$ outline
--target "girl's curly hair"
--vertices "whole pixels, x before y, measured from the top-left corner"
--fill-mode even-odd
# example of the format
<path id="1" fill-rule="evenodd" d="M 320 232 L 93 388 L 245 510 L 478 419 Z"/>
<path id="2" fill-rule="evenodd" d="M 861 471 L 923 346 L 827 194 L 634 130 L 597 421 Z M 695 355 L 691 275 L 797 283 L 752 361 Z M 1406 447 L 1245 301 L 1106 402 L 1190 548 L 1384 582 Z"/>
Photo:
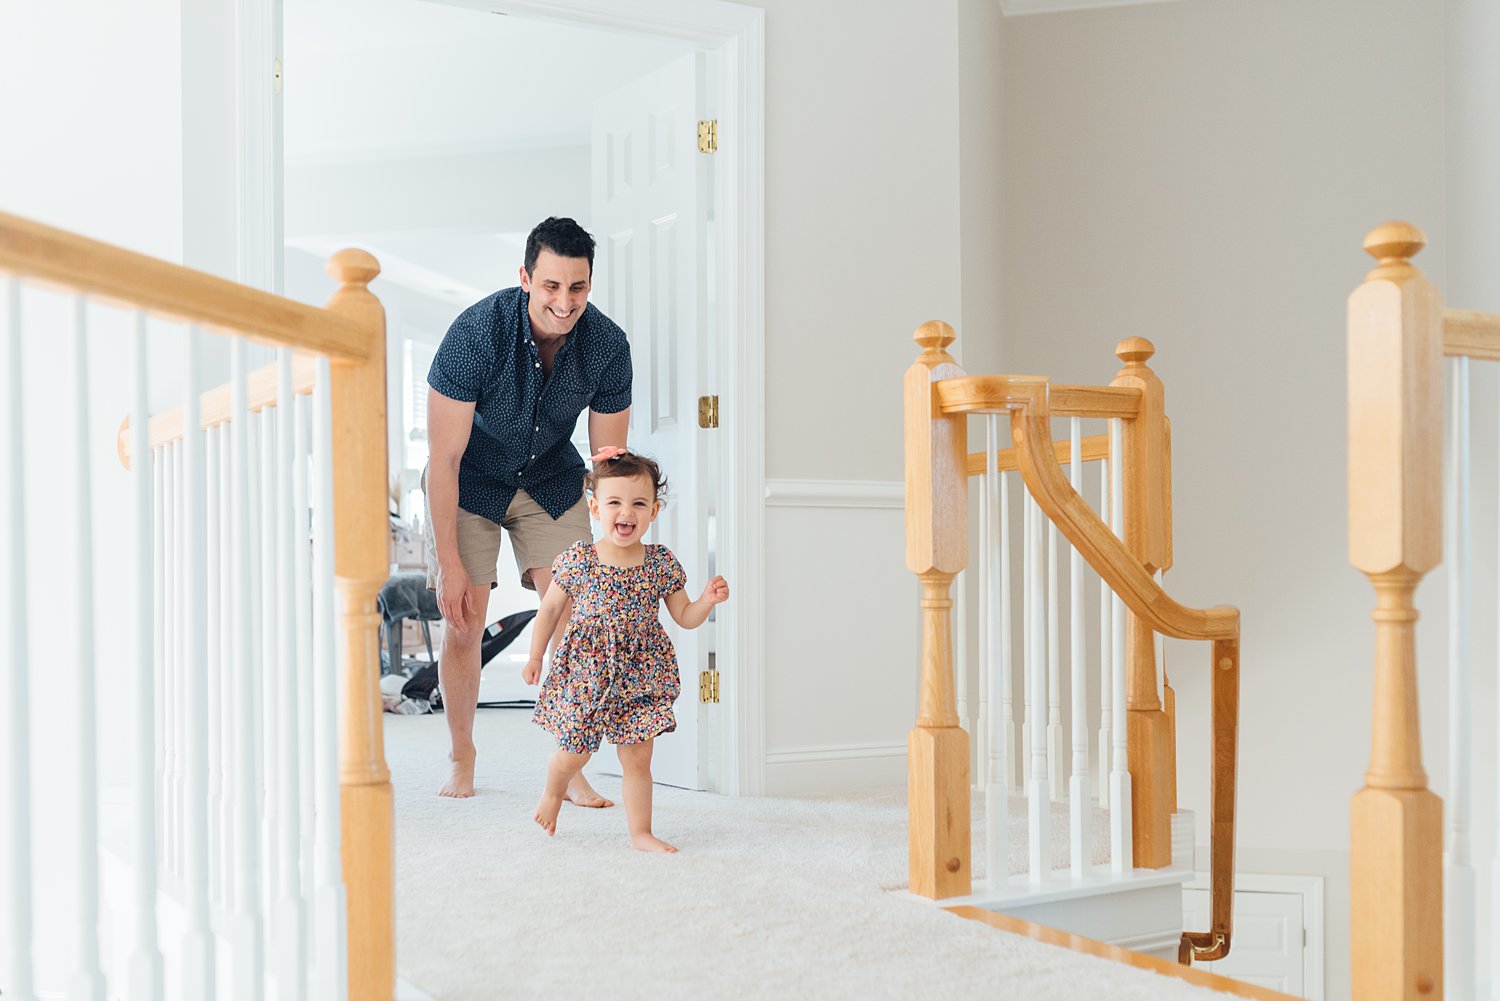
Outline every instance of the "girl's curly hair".
<path id="1" fill-rule="evenodd" d="M 643 476 L 652 484 L 654 500 L 664 500 L 668 490 L 668 482 L 656 461 L 636 453 L 626 452 L 622 454 L 595 464 L 593 470 L 585 475 L 585 489 L 595 494 L 599 485 L 604 479 Z"/>

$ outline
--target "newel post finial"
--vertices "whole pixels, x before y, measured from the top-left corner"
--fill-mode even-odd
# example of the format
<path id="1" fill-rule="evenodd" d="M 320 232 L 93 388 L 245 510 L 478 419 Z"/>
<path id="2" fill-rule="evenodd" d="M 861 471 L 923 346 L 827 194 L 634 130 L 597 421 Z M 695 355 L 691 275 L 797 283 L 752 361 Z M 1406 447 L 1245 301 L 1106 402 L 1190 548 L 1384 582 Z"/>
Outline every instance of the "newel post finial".
<path id="1" fill-rule="evenodd" d="M 948 361 L 953 360 L 946 349 L 956 340 L 956 334 L 951 325 L 942 321 L 932 320 L 924 323 L 915 330 L 913 337 L 916 342 L 923 347 L 925 355 L 932 356 Z"/>
<path id="2" fill-rule="evenodd" d="M 1377 260 L 1377 267 L 1368 275 L 1367 279 L 1403 277 L 1418 272 L 1411 260 L 1426 246 L 1427 241 L 1424 233 L 1412 224 L 1398 220 L 1385 223 L 1370 231 L 1363 243 L 1363 249 Z"/>
<path id="3" fill-rule="evenodd" d="M 1115 350 L 1116 357 L 1129 365 L 1136 364 L 1144 365 L 1155 353 L 1155 347 L 1150 341 L 1142 337 L 1129 337 L 1119 342 Z"/>
<path id="4" fill-rule="evenodd" d="M 367 252 L 356 248 L 346 248 L 336 253 L 329 259 L 325 269 L 327 273 L 340 283 L 342 288 L 366 288 L 371 281 L 382 272 L 377 258 Z"/>

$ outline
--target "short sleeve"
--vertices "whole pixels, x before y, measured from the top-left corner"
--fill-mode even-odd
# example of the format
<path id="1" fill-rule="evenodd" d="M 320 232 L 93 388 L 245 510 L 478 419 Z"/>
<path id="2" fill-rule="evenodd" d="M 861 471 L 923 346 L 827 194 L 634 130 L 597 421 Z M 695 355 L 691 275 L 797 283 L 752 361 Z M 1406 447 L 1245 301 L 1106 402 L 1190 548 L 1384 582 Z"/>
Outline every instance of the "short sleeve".
<path id="1" fill-rule="evenodd" d="M 659 585 L 659 594 L 662 598 L 686 588 L 687 584 L 686 574 L 676 557 L 664 545 L 658 548 L 657 579 Z"/>
<path id="2" fill-rule="evenodd" d="M 585 572 L 584 564 L 585 558 L 583 547 L 584 543 L 580 542 L 558 555 L 552 566 L 552 582 L 561 587 L 570 598 L 576 598 L 579 587 Z"/>
<path id="3" fill-rule="evenodd" d="M 487 311 L 483 303 L 464 311 L 450 326 L 435 355 L 428 374 L 428 385 L 444 396 L 460 402 L 476 402 L 489 379 L 496 360 L 494 339 L 481 321 Z"/>
<path id="4" fill-rule="evenodd" d="M 611 414 L 618 413 L 630 407 L 632 400 L 631 391 L 633 372 L 629 344 L 625 341 L 601 374 L 596 390 L 589 408 L 600 414 Z"/>

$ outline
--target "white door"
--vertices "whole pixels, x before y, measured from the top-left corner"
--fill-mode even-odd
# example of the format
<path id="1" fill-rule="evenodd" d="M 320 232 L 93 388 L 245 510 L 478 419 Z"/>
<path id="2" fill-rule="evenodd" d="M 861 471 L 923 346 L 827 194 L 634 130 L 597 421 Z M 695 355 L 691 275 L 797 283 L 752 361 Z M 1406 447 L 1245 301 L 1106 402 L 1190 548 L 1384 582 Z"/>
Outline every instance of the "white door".
<path id="1" fill-rule="evenodd" d="M 1237 889 L 1234 895 L 1233 926 L 1230 955 L 1222 960 L 1194 965 L 1217 974 L 1298 997 L 1321 998 L 1321 985 L 1309 992 L 1304 976 L 1306 944 L 1302 894 L 1295 892 L 1269 892 Z M 1209 893 L 1208 889 L 1189 886 L 1183 889 L 1184 927 L 1190 931 L 1209 927 Z"/>
<path id="2" fill-rule="evenodd" d="M 599 100 L 594 107 L 592 133 L 592 228 L 597 241 L 593 301 L 624 329 L 630 338 L 634 375 L 630 447 L 658 460 L 669 482 L 669 493 L 659 518 L 644 541 L 666 544 L 686 569 L 690 599 L 700 594 L 710 574 L 709 519 L 713 506 L 712 432 L 698 429 L 697 408 L 709 351 L 707 176 L 709 158 L 696 151 L 702 55 L 694 54 L 675 61 Z M 709 666 L 712 621 L 694 631 L 678 629 L 663 608 L 662 617 L 676 649 L 683 687 L 674 709 L 678 731 L 657 740 L 652 766 L 656 781 L 699 790 L 716 770 L 710 756 L 717 750 L 716 720 L 699 700 L 699 672 Z M 618 767 L 612 751 L 601 752 L 600 765 L 605 772 Z"/>

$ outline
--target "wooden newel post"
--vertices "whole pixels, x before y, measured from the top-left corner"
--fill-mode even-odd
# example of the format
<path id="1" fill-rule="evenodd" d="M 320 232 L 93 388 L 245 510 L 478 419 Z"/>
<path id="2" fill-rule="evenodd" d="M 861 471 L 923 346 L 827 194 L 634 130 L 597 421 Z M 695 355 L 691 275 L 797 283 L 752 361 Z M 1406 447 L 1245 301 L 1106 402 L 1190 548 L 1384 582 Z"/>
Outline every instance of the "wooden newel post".
<path id="1" fill-rule="evenodd" d="M 941 415 L 934 406 L 932 383 L 965 374 L 945 349 L 956 338 L 950 325 L 932 320 L 918 328 L 913 337 L 924 350 L 904 376 L 906 520 L 906 563 L 922 584 L 922 678 L 919 716 L 909 738 L 909 843 L 911 892 L 933 899 L 971 893 L 969 744 L 955 710 L 951 626 L 952 580 L 967 563 L 967 470 L 966 417 Z"/>
<path id="2" fill-rule="evenodd" d="M 1441 562 L 1442 426 L 1442 320 L 1439 294 L 1410 260 L 1425 244 L 1423 233 L 1407 223 L 1391 222 L 1372 230 L 1363 246 L 1379 263 L 1348 301 L 1350 562 L 1370 579 L 1376 590 L 1375 680 L 1371 761 L 1363 787 L 1351 802 L 1351 923 L 1353 996 L 1365 1001 L 1442 997 L 1442 839 L 1440 799 L 1429 790 L 1421 760 L 1417 696 L 1414 593 L 1422 577 Z"/>
<path id="3" fill-rule="evenodd" d="M 348 248 L 331 257 L 327 270 L 341 285 L 326 306 L 369 330 L 370 358 L 359 364 L 333 362 L 331 369 L 335 567 L 340 644 L 339 755 L 342 821 L 342 861 L 347 896 L 349 997 L 361 999 L 390 999 L 394 997 L 393 798 L 383 747 L 377 596 L 389 573 L 385 318 L 382 305 L 366 287 L 381 271 L 374 256 Z"/>
<path id="4" fill-rule="evenodd" d="M 1127 612 L 1126 672 L 1128 761 L 1131 784 L 1133 862 L 1139 868 L 1162 868 L 1171 864 L 1171 821 L 1175 784 L 1172 728 L 1157 687 L 1154 631 L 1134 613 Z M 1120 341 L 1115 354 L 1125 364 L 1110 385 L 1140 390 L 1141 400 L 1137 416 L 1122 423 L 1125 543 L 1150 574 L 1171 565 L 1168 501 L 1170 496 L 1163 383 L 1146 362 L 1154 355 L 1154 346 L 1145 338 L 1133 337 Z"/>

